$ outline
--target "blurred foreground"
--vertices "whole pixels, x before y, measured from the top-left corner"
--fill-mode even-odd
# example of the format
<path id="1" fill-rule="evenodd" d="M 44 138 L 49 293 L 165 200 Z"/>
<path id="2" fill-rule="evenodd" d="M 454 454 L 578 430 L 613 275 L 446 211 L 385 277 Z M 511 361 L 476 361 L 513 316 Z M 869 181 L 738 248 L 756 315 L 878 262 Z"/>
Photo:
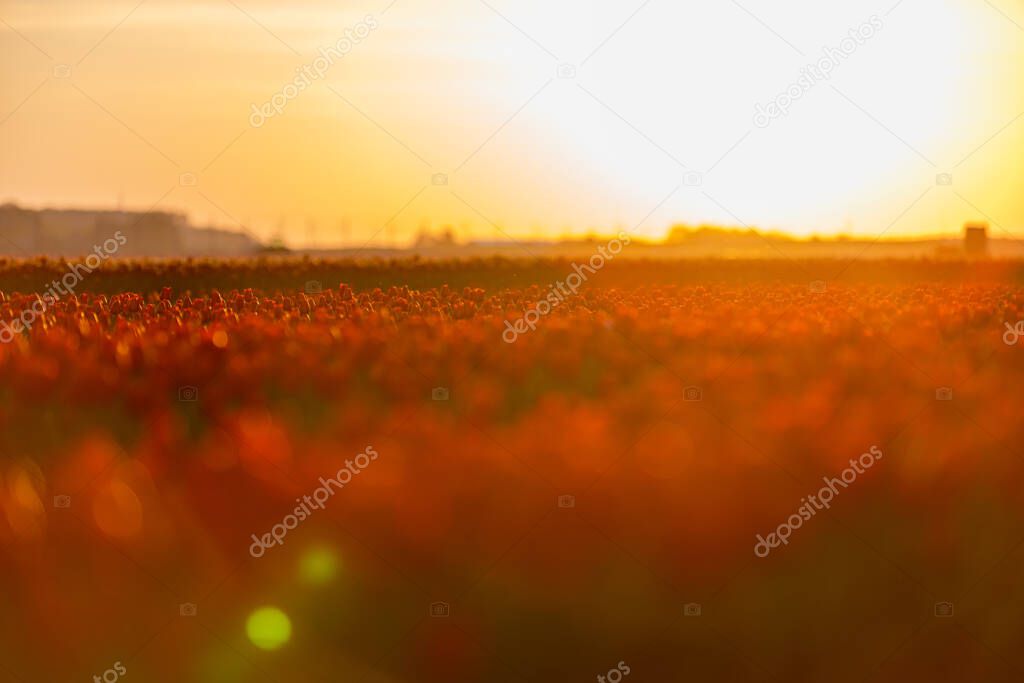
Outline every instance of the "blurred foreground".
<path id="1" fill-rule="evenodd" d="M 575 270 L 569 261 L 345 262 L 307 261 L 109 263 L 83 279 L 72 295 L 41 303 L 36 294 L 68 269 L 63 262 L 8 262 L 0 272 L 0 321 L 16 331 L 0 348 L 0 678 L 13 681 L 102 680 L 227 682 L 270 681 L 518 681 L 623 680 L 806 681 L 1020 680 L 1019 650 L 1024 641 L 1024 538 L 1022 424 L 1024 293 L 1019 262 L 610 262 L 569 297 L 547 298 Z M 762 558 L 754 554 L 758 538 L 774 533 L 820 488 L 873 446 L 884 455 Z"/>

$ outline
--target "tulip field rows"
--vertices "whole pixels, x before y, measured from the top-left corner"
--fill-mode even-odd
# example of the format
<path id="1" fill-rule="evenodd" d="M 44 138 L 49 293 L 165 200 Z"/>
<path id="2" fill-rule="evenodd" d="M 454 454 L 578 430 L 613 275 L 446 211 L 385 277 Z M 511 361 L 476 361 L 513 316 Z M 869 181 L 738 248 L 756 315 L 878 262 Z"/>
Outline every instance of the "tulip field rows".
<path id="1" fill-rule="evenodd" d="M 1024 632 L 1024 344 L 1005 334 L 1024 318 L 1024 266 L 1015 263 L 615 261 L 511 342 L 502 333 L 573 269 L 570 261 L 110 261 L 56 301 L 38 297 L 68 266 L 55 260 L 0 262 L 0 322 L 13 330 L 0 359 L 0 681 L 88 681 L 119 663 L 133 682 L 356 681 L 588 681 L 617 670 L 625 681 L 1017 681 Z M 806 500 L 869 451 L 882 455 L 833 489 L 830 504 L 792 520 Z M 759 557 L 754 546 L 772 533 L 771 554 Z"/>

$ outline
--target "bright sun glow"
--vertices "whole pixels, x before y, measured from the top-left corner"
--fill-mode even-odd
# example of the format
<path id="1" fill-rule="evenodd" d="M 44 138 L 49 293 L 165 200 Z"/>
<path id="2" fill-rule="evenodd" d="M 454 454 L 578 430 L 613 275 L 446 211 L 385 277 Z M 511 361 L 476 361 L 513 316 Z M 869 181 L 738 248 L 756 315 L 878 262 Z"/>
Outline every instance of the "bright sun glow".
<path id="1" fill-rule="evenodd" d="M 66 16 L 26 2 L 6 3 L 3 18 L 53 58 L 48 60 L 12 31 L 0 35 L 9 56 L 0 67 L 0 111 L 13 113 L 0 128 L 0 180 L 7 199 L 26 203 L 183 209 L 197 222 L 248 228 L 259 236 L 320 244 L 409 241 L 419 230 L 452 226 L 458 237 L 492 239 L 627 229 L 655 237 L 677 222 L 777 228 L 794 233 L 914 234 L 956 232 L 964 221 L 986 217 L 1009 231 L 1021 226 L 1024 203 L 1011 188 L 1022 179 L 1019 74 L 1024 13 L 1007 3 L 913 0 L 859 3 L 749 0 L 734 2 L 571 2 L 447 0 L 427 5 L 406 0 L 345 10 L 323 0 L 306 0 L 285 8 L 251 2 L 248 17 L 227 3 L 145 4 L 89 53 L 106 29 L 135 3 L 83 4 L 60 1 Z M 361 23 L 370 26 L 307 87 L 294 94 L 284 89 Z M 253 128 L 251 112 L 276 98 L 281 109 Z M 69 78 L 53 78 L 54 63 L 71 65 Z M 786 113 L 756 116 L 774 102 L 784 104 Z M 208 20 L 209 32 L 194 31 L 197 12 Z M 181 173 L 195 173 L 197 186 L 180 184 Z M 942 174 L 952 175 L 953 185 L 936 184 Z"/>

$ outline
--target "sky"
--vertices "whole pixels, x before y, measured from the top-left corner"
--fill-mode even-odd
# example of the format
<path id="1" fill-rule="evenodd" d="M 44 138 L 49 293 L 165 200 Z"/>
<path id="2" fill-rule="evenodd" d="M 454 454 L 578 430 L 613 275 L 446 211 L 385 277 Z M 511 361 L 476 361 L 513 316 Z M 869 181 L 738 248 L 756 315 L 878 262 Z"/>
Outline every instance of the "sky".
<path id="1" fill-rule="evenodd" d="M 675 223 L 755 227 L 805 235 L 907 236 L 958 233 L 965 221 L 988 220 L 994 236 L 1024 236 L 1024 8 L 1017 0 L 871 0 L 855 3 L 826 0 L 635 0 L 616 2 L 589 0 L 364 0 L 360 2 L 242 0 L 0 1 L 0 199 L 25 205 L 183 211 L 193 220 L 302 246 L 405 244 L 421 231 L 451 227 L 459 239 L 529 239 L 626 230 L 637 236 L 660 237 Z"/>

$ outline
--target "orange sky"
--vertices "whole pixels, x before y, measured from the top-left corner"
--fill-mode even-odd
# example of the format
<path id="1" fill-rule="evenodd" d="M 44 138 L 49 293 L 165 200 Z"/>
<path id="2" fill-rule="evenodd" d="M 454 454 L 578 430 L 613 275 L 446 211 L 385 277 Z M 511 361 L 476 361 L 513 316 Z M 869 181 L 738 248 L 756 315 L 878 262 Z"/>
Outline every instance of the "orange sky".
<path id="1" fill-rule="evenodd" d="M 610 2 L 507 0 L 364 1 L 168 0 L 0 2 L 0 199 L 32 205 L 158 208 L 186 211 L 195 222 L 245 228 L 264 239 L 278 232 L 292 245 L 407 241 L 423 227 L 454 226 L 460 238 L 536 237 L 622 228 L 639 235 L 660 236 L 674 222 L 751 225 L 805 234 L 899 235 L 958 231 L 962 222 L 987 217 L 999 232 L 1024 233 L 1024 95 L 1019 74 L 1024 63 L 1024 7 L 1009 0 L 913 0 L 855 3 L 761 0 Z M 787 114 L 755 121 L 755 112 L 790 91 Z M 337 56 L 312 79 L 320 50 L 347 38 Z M 254 127 L 253 107 L 275 99 L 281 110 Z M 807 71 L 824 59 L 833 61 L 828 78 Z M 299 77 L 309 86 L 282 94 Z M 850 30 L 872 34 L 849 40 Z M 935 183 L 948 172 L 952 185 Z"/>

